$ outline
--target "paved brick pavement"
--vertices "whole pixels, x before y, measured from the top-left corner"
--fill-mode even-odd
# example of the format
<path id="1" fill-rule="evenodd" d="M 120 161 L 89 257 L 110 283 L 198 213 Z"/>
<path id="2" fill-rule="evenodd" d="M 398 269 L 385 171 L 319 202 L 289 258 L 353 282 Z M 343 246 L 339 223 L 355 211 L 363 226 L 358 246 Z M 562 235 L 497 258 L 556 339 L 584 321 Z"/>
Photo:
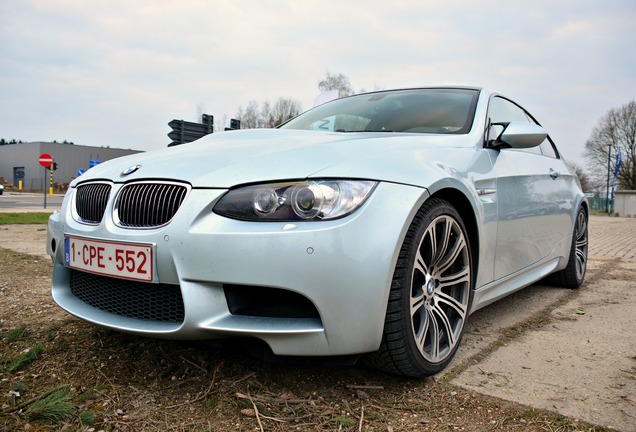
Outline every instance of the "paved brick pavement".
<path id="1" fill-rule="evenodd" d="M 592 258 L 620 258 L 626 261 L 636 261 L 636 218 L 618 218 L 598 216 L 591 216 L 589 222 L 589 244 L 588 255 Z"/>

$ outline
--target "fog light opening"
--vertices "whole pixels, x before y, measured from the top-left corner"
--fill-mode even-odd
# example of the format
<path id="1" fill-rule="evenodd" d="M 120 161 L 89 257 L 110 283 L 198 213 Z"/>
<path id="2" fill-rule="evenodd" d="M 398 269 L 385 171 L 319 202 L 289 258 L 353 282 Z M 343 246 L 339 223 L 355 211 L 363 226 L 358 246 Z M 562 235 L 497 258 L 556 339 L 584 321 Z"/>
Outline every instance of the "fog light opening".
<path id="1" fill-rule="evenodd" d="M 300 294 L 283 289 L 257 286 L 234 285 L 228 284 L 223 286 L 228 308 L 232 315 L 260 317 L 281 318 L 320 318 L 318 311 L 314 304 L 307 298 Z"/>

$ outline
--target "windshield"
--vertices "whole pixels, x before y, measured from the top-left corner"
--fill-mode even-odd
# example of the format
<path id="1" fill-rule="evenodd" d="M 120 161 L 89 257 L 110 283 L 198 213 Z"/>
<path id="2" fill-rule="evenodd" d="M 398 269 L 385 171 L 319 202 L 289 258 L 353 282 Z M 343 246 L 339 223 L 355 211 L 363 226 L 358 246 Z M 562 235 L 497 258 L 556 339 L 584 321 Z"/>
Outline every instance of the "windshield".
<path id="1" fill-rule="evenodd" d="M 478 90 L 466 89 L 449 89 L 437 88 L 431 89 L 397 90 L 362 94 L 336 100 L 319 106 L 292 119 L 279 127 L 286 129 L 319 130 L 337 132 L 393 132 L 447 134 L 463 134 L 468 133 L 472 124 L 478 94 Z"/>

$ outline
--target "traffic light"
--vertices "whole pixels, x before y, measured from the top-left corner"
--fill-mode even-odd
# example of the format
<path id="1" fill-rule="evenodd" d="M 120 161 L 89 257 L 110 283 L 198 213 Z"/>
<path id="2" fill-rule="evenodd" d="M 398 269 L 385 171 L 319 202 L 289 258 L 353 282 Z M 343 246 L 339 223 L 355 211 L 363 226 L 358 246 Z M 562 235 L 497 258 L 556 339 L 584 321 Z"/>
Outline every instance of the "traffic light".
<path id="1" fill-rule="evenodd" d="M 58 164 L 57 162 L 53 162 L 52 164 L 47 167 L 48 170 L 53 171 L 58 169 Z"/>

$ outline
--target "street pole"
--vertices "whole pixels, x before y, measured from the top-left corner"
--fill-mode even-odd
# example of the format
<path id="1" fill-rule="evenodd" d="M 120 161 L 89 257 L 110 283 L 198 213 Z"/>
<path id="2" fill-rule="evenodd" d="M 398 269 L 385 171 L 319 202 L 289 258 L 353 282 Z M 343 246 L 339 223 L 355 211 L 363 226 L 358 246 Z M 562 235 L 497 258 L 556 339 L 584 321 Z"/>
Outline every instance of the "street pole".
<path id="1" fill-rule="evenodd" d="M 47 194 L 46 187 L 46 181 L 47 177 L 46 172 L 46 167 L 43 167 L 44 172 L 43 179 L 43 183 L 44 199 L 44 209 L 46 209 L 46 198 Z"/>
<path id="2" fill-rule="evenodd" d="M 609 216 L 611 210 L 610 208 L 609 195 L 610 175 L 611 154 L 611 145 L 609 145 L 608 148 L 608 155 L 607 176 L 606 197 L 607 212 Z"/>

